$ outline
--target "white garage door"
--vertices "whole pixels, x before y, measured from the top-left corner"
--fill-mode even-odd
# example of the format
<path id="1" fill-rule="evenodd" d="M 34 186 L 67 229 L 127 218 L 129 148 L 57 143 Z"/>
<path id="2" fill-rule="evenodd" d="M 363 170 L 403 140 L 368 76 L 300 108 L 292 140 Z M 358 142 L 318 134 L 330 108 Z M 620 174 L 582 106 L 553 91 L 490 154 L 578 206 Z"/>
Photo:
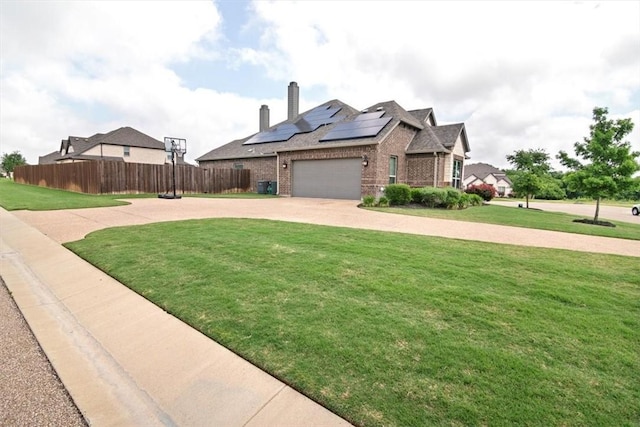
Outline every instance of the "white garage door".
<path id="1" fill-rule="evenodd" d="M 310 160 L 300 160 L 292 162 L 292 196 L 302 197 L 344 199 L 361 200 L 361 162 L 360 158 L 350 159 Z"/>

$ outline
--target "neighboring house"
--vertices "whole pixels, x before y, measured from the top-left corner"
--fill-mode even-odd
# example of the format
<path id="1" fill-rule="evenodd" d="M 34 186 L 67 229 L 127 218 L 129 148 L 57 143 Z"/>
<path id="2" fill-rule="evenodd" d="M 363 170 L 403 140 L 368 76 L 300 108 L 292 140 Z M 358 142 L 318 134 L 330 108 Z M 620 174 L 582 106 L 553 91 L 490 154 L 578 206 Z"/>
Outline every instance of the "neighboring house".
<path id="1" fill-rule="evenodd" d="M 475 164 L 470 164 L 465 167 L 463 184 L 465 189 L 472 185 L 487 184 L 491 185 L 497 190 L 499 197 L 509 196 L 512 192 L 512 181 L 506 176 L 505 172 L 491 165 L 484 163 L 477 163 Z"/>
<path id="2" fill-rule="evenodd" d="M 164 143 L 130 127 L 122 127 L 105 134 L 98 133 L 90 137 L 84 137 L 70 136 L 62 141 L 58 151 L 39 158 L 39 164 L 64 163 L 97 160 L 106 160 L 136 163 L 163 164 L 171 161 L 170 154 L 166 154 Z"/>
<path id="3" fill-rule="evenodd" d="M 358 110 L 338 100 L 331 100 L 298 115 L 298 85 L 292 81 L 288 90 L 288 119 L 273 126 L 269 126 L 269 109 L 264 105 L 260 108 L 258 133 L 233 141 L 209 152 L 196 159 L 202 168 L 251 168 L 253 190 L 257 190 L 259 181 L 276 181 L 278 194 L 289 196 L 350 199 L 360 199 L 365 195 L 380 196 L 389 183 L 405 183 L 414 187 L 425 186 L 462 188 L 464 162 L 470 149 L 464 123 L 438 126 L 432 108 L 406 111 L 394 101 L 378 103 L 364 110 Z"/>

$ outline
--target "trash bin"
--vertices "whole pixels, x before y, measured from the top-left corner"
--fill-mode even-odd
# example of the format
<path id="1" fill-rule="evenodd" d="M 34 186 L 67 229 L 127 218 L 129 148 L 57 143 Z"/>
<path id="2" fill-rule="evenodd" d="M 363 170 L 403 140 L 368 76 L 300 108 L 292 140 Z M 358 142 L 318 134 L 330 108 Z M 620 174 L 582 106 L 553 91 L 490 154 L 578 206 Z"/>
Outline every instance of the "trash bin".
<path id="1" fill-rule="evenodd" d="M 267 193 L 270 194 L 274 195 L 277 194 L 277 181 L 269 181 L 269 183 L 267 189 Z"/>
<path id="2" fill-rule="evenodd" d="M 257 193 L 260 194 L 267 194 L 267 189 L 269 182 L 270 181 L 258 181 L 257 184 Z"/>

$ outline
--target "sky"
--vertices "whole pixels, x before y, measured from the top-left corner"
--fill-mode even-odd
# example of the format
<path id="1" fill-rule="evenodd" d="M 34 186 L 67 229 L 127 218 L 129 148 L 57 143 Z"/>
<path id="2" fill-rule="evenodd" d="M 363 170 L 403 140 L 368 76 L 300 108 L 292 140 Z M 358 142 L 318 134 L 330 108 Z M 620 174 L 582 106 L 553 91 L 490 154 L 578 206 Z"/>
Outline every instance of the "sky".
<path id="1" fill-rule="evenodd" d="M 636 128 L 627 138 L 633 150 L 640 151 L 640 1 L 361 1 L 110 1 L 0 0 L 0 152 L 20 152 L 30 164 L 38 164 L 38 157 L 59 150 L 61 140 L 71 136 L 90 136 L 129 126 L 162 141 L 166 137 L 186 138 L 188 163 L 215 148 L 258 131 L 260 105 L 269 105 L 271 125 L 287 119 L 287 85 L 293 80 L 300 86 L 300 113 L 335 98 L 359 110 L 392 99 L 406 110 L 432 107 L 439 125 L 464 122 L 470 146 L 469 163 L 482 162 L 509 169 L 506 156 L 518 150 L 543 149 L 551 156 L 553 168 L 561 169 L 555 157 L 560 149 L 573 154 L 573 144 L 588 136 L 594 107 L 607 107 L 610 119 L 631 118 Z"/>

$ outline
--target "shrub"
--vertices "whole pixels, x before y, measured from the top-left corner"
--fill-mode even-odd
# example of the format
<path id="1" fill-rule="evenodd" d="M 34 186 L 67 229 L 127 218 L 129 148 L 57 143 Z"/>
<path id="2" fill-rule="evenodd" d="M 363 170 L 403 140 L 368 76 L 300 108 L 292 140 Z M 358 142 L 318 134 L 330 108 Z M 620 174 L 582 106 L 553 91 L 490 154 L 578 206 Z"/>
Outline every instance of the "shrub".
<path id="1" fill-rule="evenodd" d="M 466 194 L 469 196 L 469 200 L 470 206 L 481 206 L 484 202 L 483 198 L 480 196 L 476 194 Z"/>
<path id="2" fill-rule="evenodd" d="M 384 194 L 389 201 L 389 205 L 405 205 L 410 203 L 411 199 L 411 190 L 409 186 L 405 184 L 391 184 L 385 187 Z"/>
<path id="3" fill-rule="evenodd" d="M 548 180 L 543 181 L 540 191 L 536 194 L 536 198 L 546 200 L 561 200 L 566 198 L 566 193 L 555 180 L 548 179 Z"/>
<path id="4" fill-rule="evenodd" d="M 449 209 L 457 208 L 460 201 L 461 195 L 462 193 L 458 190 L 454 188 L 447 188 L 445 191 L 445 198 L 443 201 L 444 208 Z"/>
<path id="5" fill-rule="evenodd" d="M 421 204 L 423 201 L 423 188 L 411 188 L 410 192 L 411 198 L 411 202 Z"/>
<path id="6" fill-rule="evenodd" d="M 478 185 L 472 185 L 468 187 L 465 191 L 466 193 L 479 195 L 483 200 L 488 201 L 492 200 L 497 195 L 497 191 L 492 185 L 486 184 L 480 184 Z"/>
<path id="7" fill-rule="evenodd" d="M 446 199 L 446 190 L 439 188 L 430 187 L 426 187 L 422 189 L 422 202 L 426 207 L 432 208 L 443 207 L 444 203 Z"/>
<path id="8" fill-rule="evenodd" d="M 378 201 L 377 205 L 380 207 L 389 207 L 390 203 L 387 197 L 383 196 L 381 196 Z"/>
<path id="9" fill-rule="evenodd" d="M 363 198 L 363 206 L 367 207 L 371 207 L 375 205 L 375 196 L 371 195 L 365 195 Z"/>
<path id="10" fill-rule="evenodd" d="M 460 198 L 458 202 L 457 208 L 460 209 L 465 209 L 471 206 L 471 196 L 473 195 L 466 193 L 461 193 Z"/>

